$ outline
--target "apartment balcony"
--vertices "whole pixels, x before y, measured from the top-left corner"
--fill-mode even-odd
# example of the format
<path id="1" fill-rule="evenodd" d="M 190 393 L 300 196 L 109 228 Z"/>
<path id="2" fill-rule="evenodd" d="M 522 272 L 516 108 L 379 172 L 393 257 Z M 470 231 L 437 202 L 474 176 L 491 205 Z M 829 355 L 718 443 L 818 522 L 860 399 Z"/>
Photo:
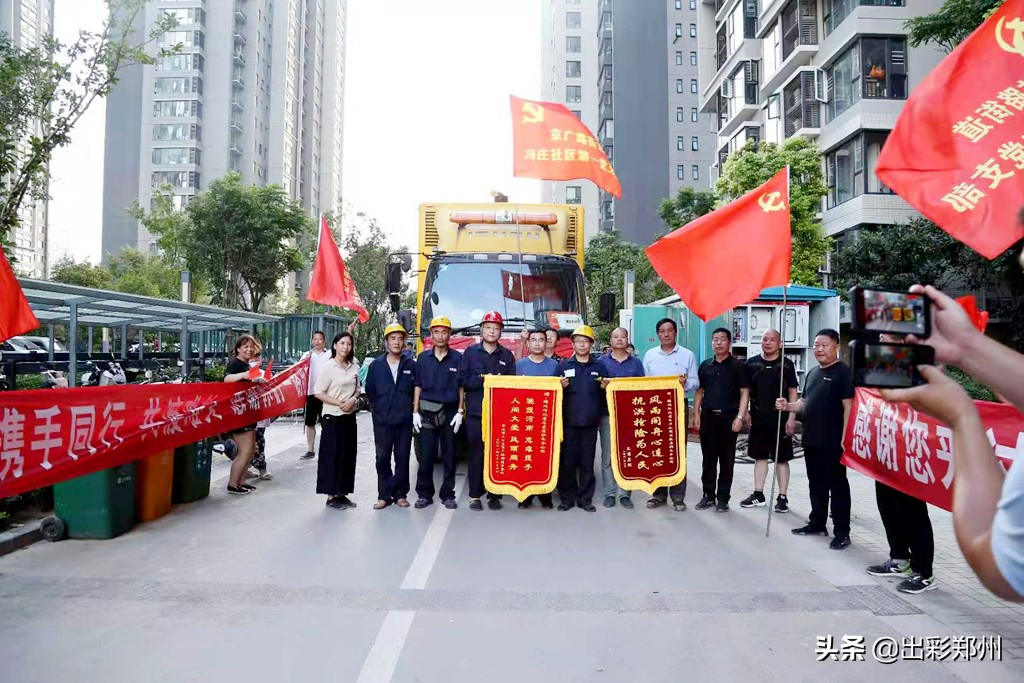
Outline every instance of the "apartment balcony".
<path id="1" fill-rule="evenodd" d="M 239 89 L 244 89 L 245 85 L 244 79 L 242 75 L 237 73 L 232 76 L 232 80 L 231 82 L 233 87 Z"/>
<path id="2" fill-rule="evenodd" d="M 822 113 L 822 104 L 815 96 L 815 72 L 805 70 L 799 73 L 792 83 L 788 84 L 783 91 L 783 117 L 784 127 L 783 131 L 786 138 L 797 136 L 804 137 L 816 137 L 820 134 Z"/>
<path id="3" fill-rule="evenodd" d="M 613 53 L 612 48 L 610 42 L 604 50 L 602 50 L 601 54 L 600 67 L 611 67 L 613 63 Z"/>
<path id="4" fill-rule="evenodd" d="M 613 25 L 611 19 L 611 14 L 606 15 L 607 19 L 603 16 L 596 35 L 599 40 L 611 39 L 613 32 Z"/>
<path id="5" fill-rule="evenodd" d="M 599 112 L 599 119 L 602 121 L 612 119 L 614 118 L 613 113 L 613 104 L 609 103 L 605 103 L 600 105 Z"/>
<path id="6" fill-rule="evenodd" d="M 745 83 L 743 93 L 737 93 L 731 98 L 722 100 L 727 107 L 723 121 L 718 132 L 720 138 L 730 138 L 742 127 L 760 112 L 759 91 L 758 82 Z"/>
<path id="7" fill-rule="evenodd" d="M 245 66 L 246 62 L 245 58 L 241 51 L 237 50 L 233 53 L 233 61 L 235 65 L 241 66 Z"/>
<path id="8" fill-rule="evenodd" d="M 237 46 L 242 46 L 246 45 L 247 41 L 243 33 L 242 33 L 237 26 L 233 34 L 233 39 L 237 50 Z"/>
<path id="9" fill-rule="evenodd" d="M 818 53 L 820 40 L 817 15 L 817 6 L 814 0 L 790 0 L 782 9 L 777 21 L 773 21 L 764 34 L 766 50 L 770 51 L 774 33 L 778 40 L 778 46 L 771 55 L 766 52 L 764 58 L 764 73 L 762 97 L 774 92 L 785 83 L 789 81 L 797 71 L 810 64 Z"/>
<path id="10" fill-rule="evenodd" d="M 233 135 L 240 135 L 244 132 L 241 123 L 234 119 L 230 120 L 229 128 Z"/>
<path id="11" fill-rule="evenodd" d="M 232 97 L 231 104 L 233 110 L 239 111 L 243 111 L 244 107 L 243 103 L 238 99 L 236 97 Z"/>
<path id="12" fill-rule="evenodd" d="M 234 14 L 236 24 L 245 24 L 247 21 L 247 15 L 240 7 L 235 9 Z"/>
<path id="13" fill-rule="evenodd" d="M 232 144 L 229 148 L 229 152 L 232 156 L 237 157 L 241 157 L 242 153 L 241 149 L 237 145 Z"/>
<path id="14" fill-rule="evenodd" d="M 705 113 L 714 111 L 714 97 L 720 90 L 722 81 L 732 74 L 742 62 L 758 61 L 761 56 L 761 41 L 754 39 L 744 39 L 734 51 L 726 57 L 717 70 L 716 74 L 711 79 L 701 95 L 700 104 L 701 111 Z"/>

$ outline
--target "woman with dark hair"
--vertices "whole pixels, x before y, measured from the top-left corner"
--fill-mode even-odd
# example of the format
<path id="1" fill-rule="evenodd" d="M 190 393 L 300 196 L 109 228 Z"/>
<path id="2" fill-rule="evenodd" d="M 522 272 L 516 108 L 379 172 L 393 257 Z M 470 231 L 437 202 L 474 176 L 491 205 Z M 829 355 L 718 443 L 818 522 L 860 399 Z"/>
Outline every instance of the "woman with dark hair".
<path id="1" fill-rule="evenodd" d="M 315 395 L 323 404 L 321 420 L 322 430 L 319 454 L 316 493 L 329 496 L 325 505 L 337 509 L 357 506 L 347 496 L 354 491 L 357 448 L 357 436 L 356 413 L 360 389 L 358 368 L 354 361 L 354 341 L 351 332 L 342 332 L 335 336 L 331 345 L 331 358 L 325 363 L 318 376 L 314 390 Z"/>
<path id="2" fill-rule="evenodd" d="M 237 495 L 248 494 L 257 488 L 244 482 L 247 471 L 255 452 L 255 424 L 250 424 L 235 430 L 231 435 L 238 448 L 238 452 L 231 465 L 227 493 Z M 234 351 L 235 357 L 227 364 L 224 382 L 263 382 L 263 378 L 249 379 L 250 362 L 259 355 L 260 345 L 252 335 L 240 335 L 235 344 Z"/>

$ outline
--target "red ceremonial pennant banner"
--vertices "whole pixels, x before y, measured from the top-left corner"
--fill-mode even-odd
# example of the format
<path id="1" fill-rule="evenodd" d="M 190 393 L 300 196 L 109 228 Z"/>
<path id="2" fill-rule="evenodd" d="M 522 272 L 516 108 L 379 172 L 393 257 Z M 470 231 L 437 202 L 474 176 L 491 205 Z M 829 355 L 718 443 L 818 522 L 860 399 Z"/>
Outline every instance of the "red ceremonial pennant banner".
<path id="1" fill-rule="evenodd" d="M 267 382 L 256 384 L 220 383 L 132 385 L 4 392 L 0 406 L 0 499 L 130 462 L 153 453 L 176 448 L 298 409 L 305 405 L 309 365 L 308 358 Z"/>
<path id="2" fill-rule="evenodd" d="M 685 397 L 677 377 L 648 377 L 644 378 L 619 378 L 611 380 L 607 390 L 607 398 L 609 409 L 613 472 L 619 487 L 628 490 L 640 489 L 652 494 L 658 487 L 678 485 L 686 477 Z"/>
<path id="3" fill-rule="evenodd" d="M 545 494 L 554 490 L 557 481 L 562 433 L 561 409 L 562 403 L 562 388 L 558 377 L 544 377 L 488 376 L 485 380 L 482 427 L 484 443 L 484 465 L 485 487 L 490 493 L 511 495 L 520 502 L 530 495 Z"/>
<path id="4" fill-rule="evenodd" d="M 954 477 L 953 436 L 951 428 L 904 404 L 893 404 L 883 401 L 876 390 L 857 388 L 844 442 L 843 464 L 884 484 L 946 510 L 952 510 Z M 1015 408 L 1005 404 L 977 401 L 976 405 L 996 454 L 1004 466 L 1009 467 L 1016 458 L 1024 456 L 1024 415 Z"/>
<path id="5" fill-rule="evenodd" d="M 1008 0 L 915 87 L 881 153 L 876 168 L 877 177 L 945 231 L 991 260 L 1024 236 L 1024 228 L 1019 219 L 1024 189 L 1024 0 Z"/>

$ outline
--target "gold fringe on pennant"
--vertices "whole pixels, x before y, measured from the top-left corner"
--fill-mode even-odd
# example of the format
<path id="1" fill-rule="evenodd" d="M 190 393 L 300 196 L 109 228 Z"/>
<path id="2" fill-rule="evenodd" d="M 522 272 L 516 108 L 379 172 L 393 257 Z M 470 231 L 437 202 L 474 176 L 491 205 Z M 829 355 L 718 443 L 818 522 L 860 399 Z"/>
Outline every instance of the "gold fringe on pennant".
<path id="1" fill-rule="evenodd" d="M 615 481 L 623 490 L 641 490 L 651 495 L 659 488 L 675 486 L 686 479 L 686 451 L 687 447 L 686 434 L 685 392 L 677 376 L 649 377 L 612 378 L 606 390 L 606 397 L 609 414 L 610 437 L 612 446 L 611 460 Z M 620 472 L 617 427 L 617 417 L 615 408 L 614 393 L 618 391 L 637 391 L 639 390 L 671 390 L 675 392 L 677 411 L 676 417 L 677 439 L 679 445 L 678 470 L 674 475 L 658 477 L 650 482 L 634 479 L 625 480 Z"/>
<path id="2" fill-rule="evenodd" d="M 550 493 L 556 488 L 560 461 L 560 447 L 563 437 L 562 419 L 563 389 L 559 377 L 538 377 L 499 375 L 487 375 L 484 379 L 484 394 L 482 408 L 482 427 L 484 447 L 484 483 L 486 491 L 498 495 L 510 495 L 520 503 L 530 496 Z M 552 437 L 552 475 L 548 483 L 528 485 L 524 490 L 511 485 L 494 483 L 490 478 L 491 450 L 489 439 L 491 422 L 491 390 L 504 388 L 555 391 L 554 433 Z"/>

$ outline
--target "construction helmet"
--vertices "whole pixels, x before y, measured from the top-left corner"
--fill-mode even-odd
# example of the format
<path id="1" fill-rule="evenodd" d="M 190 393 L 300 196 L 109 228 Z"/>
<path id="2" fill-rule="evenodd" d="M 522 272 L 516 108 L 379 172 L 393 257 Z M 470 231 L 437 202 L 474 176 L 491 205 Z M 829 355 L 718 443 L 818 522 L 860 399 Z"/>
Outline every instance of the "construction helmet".
<path id="1" fill-rule="evenodd" d="M 503 327 L 504 327 L 504 323 L 502 315 L 497 311 L 489 311 L 482 317 L 481 324 L 491 322 L 496 323 Z"/>
<path id="2" fill-rule="evenodd" d="M 581 325 L 574 329 L 571 336 L 573 337 L 578 336 L 583 336 L 590 339 L 592 342 L 596 341 L 594 333 L 591 327 L 587 325 Z"/>
<path id="3" fill-rule="evenodd" d="M 402 325 L 398 323 L 392 323 L 385 328 L 383 336 L 386 340 L 391 333 L 400 333 L 404 336 L 408 337 L 408 333 Z"/>
<path id="4" fill-rule="evenodd" d="M 445 316 L 437 316 L 431 319 L 429 326 L 429 329 L 433 329 L 435 327 L 443 327 L 451 330 L 452 326 L 449 318 Z"/>

